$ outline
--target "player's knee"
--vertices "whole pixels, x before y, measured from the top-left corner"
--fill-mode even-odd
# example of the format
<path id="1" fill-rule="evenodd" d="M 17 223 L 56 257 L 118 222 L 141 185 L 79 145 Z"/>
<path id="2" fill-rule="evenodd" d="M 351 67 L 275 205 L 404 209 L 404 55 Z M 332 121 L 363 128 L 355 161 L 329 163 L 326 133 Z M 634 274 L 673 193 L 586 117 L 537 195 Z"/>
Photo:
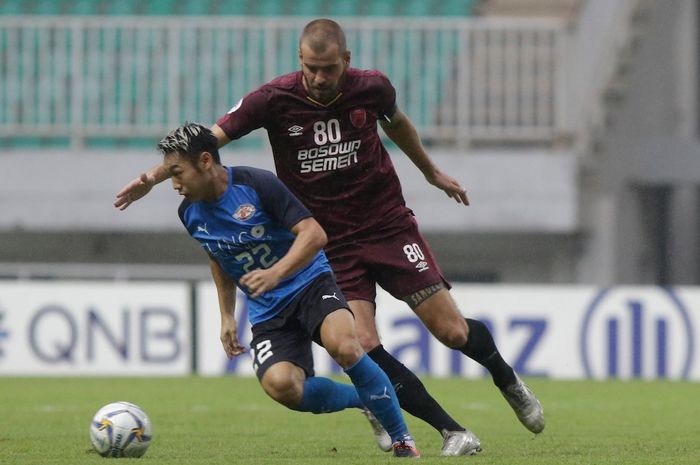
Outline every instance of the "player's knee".
<path id="1" fill-rule="evenodd" d="M 357 335 L 357 339 L 359 343 L 363 350 L 363 351 L 368 352 L 379 345 L 380 343 L 379 339 L 373 335 L 368 333 L 365 333 L 358 331 Z"/>
<path id="2" fill-rule="evenodd" d="M 463 318 L 451 324 L 445 324 L 440 327 L 439 334 L 434 335 L 446 346 L 454 349 L 463 347 L 466 344 L 468 336 L 468 328 Z"/>
<path id="3" fill-rule="evenodd" d="M 273 399 L 279 403 L 289 408 L 294 408 L 301 402 L 303 393 L 303 381 L 299 379 L 289 372 L 283 371 L 268 370 L 265 374 L 262 381 L 262 386 L 266 393 Z"/>
<path id="4" fill-rule="evenodd" d="M 333 347 L 328 349 L 328 351 L 331 356 L 341 367 L 346 368 L 354 364 L 361 357 L 364 352 L 358 340 L 354 338 L 343 338 Z"/>

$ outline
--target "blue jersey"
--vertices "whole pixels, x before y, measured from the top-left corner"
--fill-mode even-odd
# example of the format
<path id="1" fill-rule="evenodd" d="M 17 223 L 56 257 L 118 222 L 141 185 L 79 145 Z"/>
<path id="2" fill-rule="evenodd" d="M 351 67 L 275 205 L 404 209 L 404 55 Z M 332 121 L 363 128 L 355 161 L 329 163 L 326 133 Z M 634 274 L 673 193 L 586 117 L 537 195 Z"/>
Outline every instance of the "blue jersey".
<path id="1" fill-rule="evenodd" d="M 228 186 L 223 196 L 214 202 L 191 202 L 184 199 L 179 208 L 179 216 L 191 236 L 196 239 L 212 258 L 216 260 L 222 269 L 238 283 L 242 276 L 252 270 L 270 267 L 287 253 L 296 236 L 289 230 L 300 221 L 313 215 L 286 187 L 275 175 L 267 171 L 248 167 L 228 167 Z M 249 299 L 249 318 L 253 325 L 269 319 L 284 309 L 294 297 L 322 273 L 332 271 L 323 251 L 319 251 L 310 263 L 292 275 L 281 281 L 277 287 L 256 298 L 250 298 L 248 288 L 237 284 Z"/>

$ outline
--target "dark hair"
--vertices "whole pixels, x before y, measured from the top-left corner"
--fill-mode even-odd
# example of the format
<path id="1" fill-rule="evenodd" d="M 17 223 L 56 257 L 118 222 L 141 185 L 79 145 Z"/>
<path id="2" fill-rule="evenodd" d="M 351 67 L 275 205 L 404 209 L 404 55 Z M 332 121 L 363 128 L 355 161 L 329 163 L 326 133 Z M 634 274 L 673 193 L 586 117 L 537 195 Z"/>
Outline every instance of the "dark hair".
<path id="1" fill-rule="evenodd" d="M 299 44 L 300 49 L 303 42 L 310 46 L 313 51 L 317 53 L 323 53 L 330 44 L 337 44 L 338 50 L 342 55 L 347 49 L 345 33 L 338 23 L 330 19 L 320 18 L 312 21 L 306 25 L 300 37 Z"/>
<path id="2" fill-rule="evenodd" d="M 176 153 L 189 159 L 194 166 L 198 160 L 201 153 L 206 152 L 211 154 L 216 164 L 220 164 L 220 158 L 217 139 L 209 128 L 197 123 L 185 122 L 183 126 L 177 128 L 172 131 L 157 144 L 157 148 L 165 155 L 169 153 Z"/>

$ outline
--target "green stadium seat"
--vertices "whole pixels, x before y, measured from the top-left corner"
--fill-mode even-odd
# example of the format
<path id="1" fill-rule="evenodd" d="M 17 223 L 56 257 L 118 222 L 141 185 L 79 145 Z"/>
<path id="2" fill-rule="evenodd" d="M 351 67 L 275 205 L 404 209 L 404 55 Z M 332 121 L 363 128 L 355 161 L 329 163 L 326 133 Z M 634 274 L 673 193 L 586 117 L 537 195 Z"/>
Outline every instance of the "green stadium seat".
<path id="1" fill-rule="evenodd" d="M 326 2 L 323 0 L 298 0 L 291 3 L 291 8 L 288 13 L 291 15 L 302 16 L 317 17 L 325 14 L 325 8 Z"/>
<path id="2" fill-rule="evenodd" d="M 178 0 L 149 0 L 144 2 L 143 3 L 143 13 L 149 15 L 172 15 L 176 13 L 176 9 L 179 2 Z"/>
<path id="3" fill-rule="evenodd" d="M 214 8 L 213 13 L 219 15 L 244 15 L 251 14 L 251 6 L 259 5 L 261 1 L 235 0 L 221 0 Z M 280 2 L 278 1 L 274 3 L 280 3 L 284 4 L 286 2 Z"/>
<path id="4" fill-rule="evenodd" d="M 210 15 L 214 13 L 214 9 L 210 0 L 188 0 L 181 3 L 180 13 L 186 15 Z"/>
<path id="5" fill-rule="evenodd" d="M 435 12 L 433 8 L 432 1 L 428 0 L 404 0 L 402 3 L 403 8 L 400 13 L 405 16 L 434 16 Z"/>
<path id="6" fill-rule="evenodd" d="M 398 7 L 399 1 L 385 1 L 381 0 L 379 1 L 371 1 L 367 4 L 365 9 L 364 14 L 368 16 L 396 16 L 398 11 Z"/>
<path id="7" fill-rule="evenodd" d="M 13 137 L 8 139 L 8 144 L 9 148 L 16 149 L 35 149 L 39 148 L 41 144 L 39 139 L 34 137 Z"/>
<path id="8" fill-rule="evenodd" d="M 328 16 L 359 16 L 359 2 L 355 0 L 356 1 L 338 1 L 332 2 L 327 12 Z"/>
<path id="9" fill-rule="evenodd" d="M 439 14 L 447 16 L 468 16 L 472 15 L 473 9 L 476 3 L 476 0 L 440 0 L 437 4 Z"/>
<path id="10" fill-rule="evenodd" d="M 120 1 L 108 2 L 104 2 L 104 14 L 111 15 L 136 15 L 138 12 L 138 2 L 135 0 L 118 0 Z"/>
<path id="11" fill-rule="evenodd" d="M 30 10 L 24 12 L 27 13 L 43 15 L 57 15 L 62 13 L 61 8 L 61 3 L 57 1 L 53 0 L 37 0 L 32 8 L 30 5 Z"/>
<path id="12" fill-rule="evenodd" d="M 26 10 L 26 6 L 28 2 L 21 0 L 4 0 L 0 2 L 0 15 L 16 15 L 29 13 Z"/>
<path id="13" fill-rule="evenodd" d="M 259 0 L 252 3 L 252 14 L 262 16 L 283 16 L 286 12 L 285 10 L 288 5 L 286 2 L 282 2 L 278 0 Z"/>
<path id="14" fill-rule="evenodd" d="M 93 0 L 77 0 L 71 3 L 70 10 L 65 12 L 68 13 L 78 15 L 91 15 L 98 14 L 101 3 Z"/>

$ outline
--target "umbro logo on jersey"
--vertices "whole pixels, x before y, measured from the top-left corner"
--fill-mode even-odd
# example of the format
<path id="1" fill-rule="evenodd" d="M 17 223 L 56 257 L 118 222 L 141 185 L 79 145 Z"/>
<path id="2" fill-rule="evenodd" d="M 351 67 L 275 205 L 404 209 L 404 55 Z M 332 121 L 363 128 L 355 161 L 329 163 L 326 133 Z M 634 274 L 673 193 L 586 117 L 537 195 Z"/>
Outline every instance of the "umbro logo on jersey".
<path id="1" fill-rule="evenodd" d="M 293 137 L 302 135 L 302 133 L 303 127 L 297 125 L 291 126 L 293 127 L 288 128 L 288 130 L 290 134 L 289 135 Z"/>
<path id="2" fill-rule="evenodd" d="M 332 298 L 339 300 L 339 299 L 336 295 L 336 293 L 331 294 L 333 295 L 322 295 L 322 300 L 326 300 Z"/>
<path id="3" fill-rule="evenodd" d="M 197 228 L 197 232 L 203 232 L 208 235 L 209 235 L 209 231 L 208 233 L 206 222 L 202 227 L 202 225 L 198 225 Z"/>
<path id="4" fill-rule="evenodd" d="M 417 268 L 420 273 L 429 269 L 428 263 L 424 261 L 419 261 L 421 262 L 417 263 L 415 267 Z"/>
<path id="5" fill-rule="evenodd" d="M 234 219 L 241 221 L 245 221 L 252 217 L 256 210 L 255 206 L 251 204 L 241 204 L 238 208 L 232 215 Z"/>

